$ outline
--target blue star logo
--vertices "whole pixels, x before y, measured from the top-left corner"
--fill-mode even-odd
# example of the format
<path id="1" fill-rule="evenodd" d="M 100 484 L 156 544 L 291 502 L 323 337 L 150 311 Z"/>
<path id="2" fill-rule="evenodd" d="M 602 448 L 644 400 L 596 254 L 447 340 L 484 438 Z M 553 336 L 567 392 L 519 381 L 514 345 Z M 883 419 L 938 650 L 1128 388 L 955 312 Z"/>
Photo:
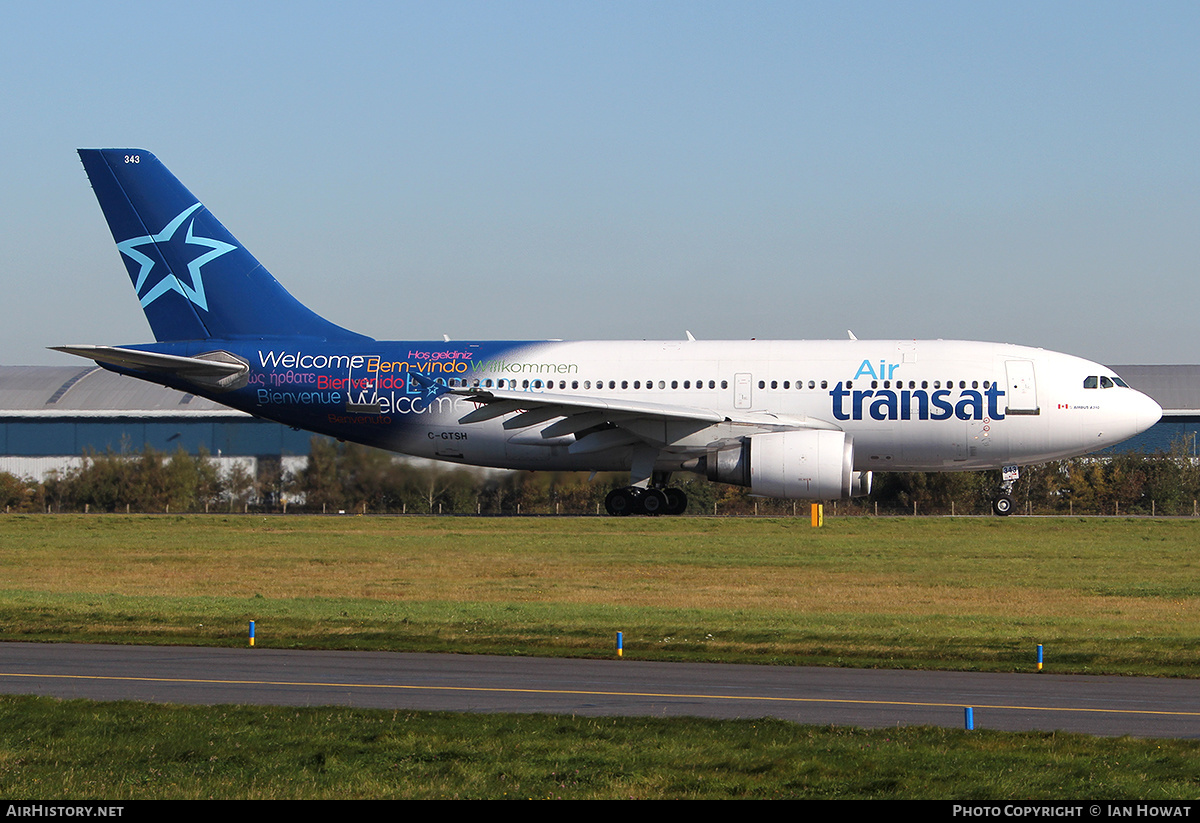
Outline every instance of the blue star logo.
<path id="1" fill-rule="evenodd" d="M 427 399 L 433 399 L 442 395 L 450 391 L 449 387 L 442 383 L 418 372 L 408 372 L 410 387 L 418 388 L 418 392 L 408 392 L 411 394 L 418 394 L 423 391 Z"/>
<path id="2" fill-rule="evenodd" d="M 172 220 L 157 234 L 129 239 L 117 244 L 118 249 L 140 266 L 134 284 L 143 309 L 168 292 L 177 292 L 201 309 L 208 311 L 201 268 L 206 264 L 238 247 L 215 239 L 194 235 L 192 221 L 188 219 L 202 204 L 197 203 L 183 211 Z M 182 238 L 183 246 L 197 246 L 209 250 L 186 263 L 192 285 L 186 284 L 168 269 L 162 273 L 159 279 L 147 288 L 148 282 L 156 261 L 137 249 L 147 244 L 164 245 L 176 242 L 175 236 L 186 221 L 187 227 Z M 186 258 L 187 253 L 181 249 L 180 254 Z"/>

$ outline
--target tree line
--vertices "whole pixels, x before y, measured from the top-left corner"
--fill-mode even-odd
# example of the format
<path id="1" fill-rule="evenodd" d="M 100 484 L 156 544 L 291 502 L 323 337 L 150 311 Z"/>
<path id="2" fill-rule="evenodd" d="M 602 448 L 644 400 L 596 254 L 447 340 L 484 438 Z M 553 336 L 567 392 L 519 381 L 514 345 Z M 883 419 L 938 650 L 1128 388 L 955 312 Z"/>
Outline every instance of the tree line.
<path id="1" fill-rule="evenodd" d="M 603 512 L 605 495 L 628 482 L 626 473 L 604 473 L 485 471 L 429 462 L 416 463 L 376 449 L 315 437 L 305 468 L 293 475 L 284 472 L 279 459 L 259 459 L 254 473 L 244 463 L 233 462 L 224 470 L 206 453 L 191 455 L 181 449 L 170 455 L 148 448 L 136 453 L 86 452 L 79 466 L 53 473 L 41 483 L 0 472 L 0 502 L 6 512 L 184 512 L 223 511 L 424 514 L 595 514 Z M 1200 466 L 1181 445 L 1168 452 L 1082 457 L 1023 468 L 1013 494 L 1016 512 L 1037 514 L 1170 515 L 1196 516 L 1200 489 Z M 871 497 L 826 504 L 827 514 L 988 514 L 999 479 L 999 472 L 933 473 L 900 473 L 876 472 Z M 673 483 L 689 496 L 689 515 L 807 515 L 807 504 L 751 496 L 747 489 L 680 474 Z"/>

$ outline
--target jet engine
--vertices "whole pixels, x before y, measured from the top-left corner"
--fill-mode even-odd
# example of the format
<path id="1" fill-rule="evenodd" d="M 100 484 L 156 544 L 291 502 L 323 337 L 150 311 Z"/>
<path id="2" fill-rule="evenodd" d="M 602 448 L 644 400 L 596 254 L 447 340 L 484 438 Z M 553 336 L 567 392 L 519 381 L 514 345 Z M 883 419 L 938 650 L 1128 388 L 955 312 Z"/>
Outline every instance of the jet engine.
<path id="1" fill-rule="evenodd" d="M 825 500 L 864 496 L 871 491 L 871 472 L 853 471 L 853 441 L 843 431 L 799 430 L 750 435 L 737 445 L 711 448 L 697 467 L 711 480 L 750 487 L 753 494 L 784 499 Z"/>

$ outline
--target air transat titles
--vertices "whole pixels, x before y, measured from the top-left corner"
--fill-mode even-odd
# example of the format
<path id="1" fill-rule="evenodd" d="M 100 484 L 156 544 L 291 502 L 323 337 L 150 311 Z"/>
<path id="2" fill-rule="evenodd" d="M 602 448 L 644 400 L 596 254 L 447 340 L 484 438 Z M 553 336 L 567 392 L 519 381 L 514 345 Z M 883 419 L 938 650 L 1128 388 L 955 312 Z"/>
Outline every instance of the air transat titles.
<path id="1" fill-rule="evenodd" d="M 999 407 L 999 398 L 1006 393 L 993 383 L 983 391 L 968 389 L 959 391 L 957 397 L 952 399 L 952 389 L 941 389 L 930 392 L 924 389 L 908 390 L 846 389 L 840 381 L 831 391 L 833 415 L 836 420 L 946 420 L 952 418 L 963 420 L 1005 419 Z"/>

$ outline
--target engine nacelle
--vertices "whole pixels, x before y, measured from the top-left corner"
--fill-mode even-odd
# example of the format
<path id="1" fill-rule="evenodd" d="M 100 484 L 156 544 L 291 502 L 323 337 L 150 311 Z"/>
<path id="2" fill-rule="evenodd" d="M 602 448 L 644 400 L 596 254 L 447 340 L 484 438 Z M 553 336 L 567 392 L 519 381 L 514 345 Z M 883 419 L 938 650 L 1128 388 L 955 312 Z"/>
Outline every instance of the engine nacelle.
<path id="1" fill-rule="evenodd" d="M 812 500 L 840 499 L 868 495 L 871 487 L 871 473 L 853 471 L 853 440 L 843 432 L 822 430 L 802 430 L 759 434 L 748 437 L 739 445 L 709 451 L 704 462 L 706 475 L 712 480 L 750 487 L 753 494 L 776 498 Z"/>

